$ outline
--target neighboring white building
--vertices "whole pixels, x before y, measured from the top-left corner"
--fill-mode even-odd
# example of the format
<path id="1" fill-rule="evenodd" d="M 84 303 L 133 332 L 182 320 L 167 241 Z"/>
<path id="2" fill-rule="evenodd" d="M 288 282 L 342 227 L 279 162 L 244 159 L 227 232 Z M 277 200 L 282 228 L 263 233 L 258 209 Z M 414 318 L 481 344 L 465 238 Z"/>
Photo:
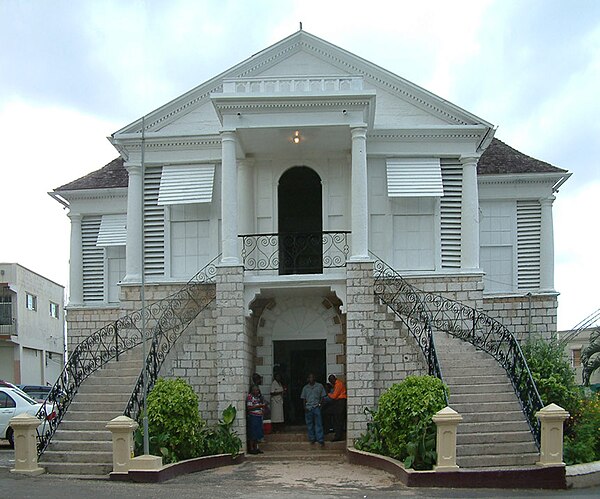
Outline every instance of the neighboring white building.
<path id="1" fill-rule="evenodd" d="M 572 331 L 560 331 L 557 338 L 565 343 L 565 354 L 575 372 L 575 380 L 577 384 L 583 385 L 583 368 L 581 356 L 583 350 L 590 344 L 590 335 L 597 327 L 589 327 L 579 331 L 576 335 L 572 335 Z M 598 370 L 590 377 L 590 385 L 595 385 L 598 389 L 600 386 L 600 370 Z"/>
<path id="2" fill-rule="evenodd" d="M 65 349 L 64 322 L 64 287 L 16 263 L 0 263 L 0 379 L 17 384 L 54 384 L 63 367 L 63 357 Z"/>
<path id="3" fill-rule="evenodd" d="M 392 339 L 393 316 L 379 310 L 372 296 L 372 257 L 369 250 L 419 287 L 454 298 L 497 318 L 520 338 L 531 332 L 546 335 L 556 332 L 557 293 L 554 288 L 552 203 L 557 189 L 570 173 L 520 153 L 495 138 L 492 124 L 377 66 L 301 30 L 119 130 L 110 137 L 120 156 L 98 171 L 56 189 L 51 195 L 68 206 L 71 225 L 70 293 L 67 316 L 70 346 L 138 305 L 142 272 L 148 287 L 147 298 L 153 301 L 177 289 L 212 259 L 220 255 L 214 318 L 191 331 L 203 340 L 187 338 L 167 370 L 170 374 L 187 377 L 203 395 L 203 414 L 216 421 L 218 406 L 245 391 L 250 374 L 257 370 L 269 385 L 274 366 L 285 364 L 295 391 L 307 370 L 345 374 L 349 384 L 349 415 L 364 419 L 361 407 L 373 406 L 379 392 L 408 373 L 423 371 L 417 347 L 409 341 Z M 364 422 L 349 427 L 355 436 Z"/>

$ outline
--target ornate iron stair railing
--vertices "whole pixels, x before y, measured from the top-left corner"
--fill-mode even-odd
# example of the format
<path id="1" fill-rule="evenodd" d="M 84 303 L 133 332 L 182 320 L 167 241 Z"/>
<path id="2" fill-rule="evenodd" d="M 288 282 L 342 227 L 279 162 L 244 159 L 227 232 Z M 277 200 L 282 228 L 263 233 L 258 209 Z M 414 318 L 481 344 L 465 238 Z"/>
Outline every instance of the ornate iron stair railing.
<path id="1" fill-rule="evenodd" d="M 407 283 L 404 279 L 376 256 L 375 266 L 376 286 L 380 275 L 379 280 L 389 281 L 395 278 L 400 281 L 397 285 L 398 293 L 393 299 L 394 304 L 400 304 L 399 309 L 409 317 L 426 321 L 427 328 L 431 328 L 432 332 L 423 333 L 419 336 L 423 343 L 422 350 L 427 347 L 427 340 L 434 330 L 445 332 L 471 344 L 490 355 L 505 369 L 517 396 L 538 448 L 540 444 L 540 431 L 539 422 L 534 415 L 544 406 L 518 341 L 506 326 L 488 315 L 469 306 L 434 293 L 423 291 Z"/>
<path id="2" fill-rule="evenodd" d="M 399 273 L 371 252 L 375 260 L 374 269 L 374 293 L 403 322 L 419 346 L 427 362 L 428 374 L 436 377 L 443 381 L 443 377 L 436 353 L 435 342 L 431 321 L 421 297 L 419 290 L 404 280 Z"/>
<path id="3" fill-rule="evenodd" d="M 186 285 L 170 295 L 141 309 L 135 311 L 103 327 L 80 342 L 69 356 L 66 364 L 36 416 L 43 421 L 37 431 L 37 443 L 38 457 L 45 451 L 82 383 L 88 376 L 125 352 L 134 348 L 142 343 L 142 322 L 145 321 L 145 338 L 163 336 L 168 332 L 170 337 L 176 339 L 194 319 L 215 297 L 214 288 L 210 300 L 199 299 L 206 284 L 213 284 L 216 271 L 216 263 L 219 257 L 216 257 L 188 281 Z M 160 347 L 156 352 L 157 357 L 161 355 Z"/>
<path id="4" fill-rule="evenodd" d="M 185 330 L 193 320 L 216 299 L 216 289 L 212 286 L 209 290 L 204 286 L 198 286 L 198 284 L 214 283 L 215 265 L 218 256 L 203 269 L 180 291 L 187 294 L 189 306 L 181 308 L 179 312 L 170 308 L 164 311 L 163 315 L 151 332 L 152 340 L 144 365 L 124 411 L 125 415 L 135 420 L 139 418 L 146 397 L 156 382 L 162 366 L 171 349 Z M 182 315 L 185 319 L 185 327 L 172 327 Z M 144 371 L 147 375 L 144 380 Z"/>

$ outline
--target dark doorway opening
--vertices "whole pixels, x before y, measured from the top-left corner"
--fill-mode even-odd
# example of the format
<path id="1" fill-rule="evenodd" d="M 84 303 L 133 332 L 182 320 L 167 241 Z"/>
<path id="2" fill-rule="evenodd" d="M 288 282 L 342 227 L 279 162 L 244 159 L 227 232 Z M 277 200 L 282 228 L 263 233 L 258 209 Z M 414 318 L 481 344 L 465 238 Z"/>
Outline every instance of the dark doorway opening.
<path id="1" fill-rule="evenodd" d="M 322 273 L 323 268 L 322 247 L 322 191 L 321 180 L 318 174 L 310 168 L 302 166 L 289 169 L 281 176 L 278 186 L 278 222 L 279 244 L 279 275 Z"/>
<path id="2" fill-rule="evenodd" d="M 313 373 L 319 383 L 324 385 L 326 381 L 326 340 L 286 340 L 286 341 L 273 341 L 274 353 L 274 372 L 280 371 L 284 381 L 288 386 L 287 400 L 284 401 L 284 407 L 286 424 L 290 425 L 304 424 L 304 415 L 303 404 L 300 398 L 302 389 L 306 382 L 309 373 Z"/>

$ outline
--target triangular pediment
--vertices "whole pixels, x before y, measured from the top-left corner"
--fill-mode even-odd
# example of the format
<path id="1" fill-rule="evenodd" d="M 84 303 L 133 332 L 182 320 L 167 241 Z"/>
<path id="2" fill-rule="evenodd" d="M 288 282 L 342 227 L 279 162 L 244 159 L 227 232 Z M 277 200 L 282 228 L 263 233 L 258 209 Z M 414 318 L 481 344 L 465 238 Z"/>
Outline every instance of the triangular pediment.
<path id="1" fill-rule="evenodd" d="M 375 128 L 397 128 L 427 126 L 448 126 L 491 125 L 480 118 L 458 107 L 392 73 L 334 45 L 304 31 L 299 31 L 193 89 L 147 115 L 145 121 L 147 133 L 155 132 L 161 135 L 213 134 L 219 131 L 220 123 L 210 99 L 211 94 L 223 92 L 223 79 L 239 78 L 313 75 L 332 76 L 361 76 L 364 80 L 364 88 L 377 92 L 377 110 L 375 116 Z M 116 132 L 115 136 L 141 133 L 141 118 Z"/>

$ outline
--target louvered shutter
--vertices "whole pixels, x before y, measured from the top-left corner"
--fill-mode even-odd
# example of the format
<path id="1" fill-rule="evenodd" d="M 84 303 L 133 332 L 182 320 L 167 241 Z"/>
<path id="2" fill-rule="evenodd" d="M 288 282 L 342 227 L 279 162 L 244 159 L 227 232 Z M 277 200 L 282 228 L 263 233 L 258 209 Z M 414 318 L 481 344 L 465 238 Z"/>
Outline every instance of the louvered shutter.
<path id="1" fill-rule="evenodd" d="M 160 186 L 162 167 L 145 167 L 144 188 L 144 263 L 145 275 L 150 276 L 164 276 L 164 252 L 165 248 L 164 241 L 164 207 L 158 205 L 158 198 Z"/>
<path id="2" fill-rule="evenodd" d="M 520 290 L 540 289 L 540 249 L 541 227 L 541 206 L 538 200 L 528 200 L 526 201 L 517 201 L 517 246 L 518 286 Z"/>
<path id="3" fill-rule="evenodd" d="M 85 303 L 92 302 L 100 302 L 104 300 L 104 248 L 96 246 L 101 223 L 101 216 L 86 216 L 82 218 L 82 251 L 83 273 L 83 299 Z"/>
<path id="4" fill-rule="evenodd" d="M 169 165 L 163 167 L 161 177 L 158 199 L 158 205 L 170 205 L 194 203 L 210 203 L 212 198 L 215 168 L 214 165 Z"/>
<path id="5" fill-rule="evenodd" d="M 126 230 L 127 218 L 126 214 L 120 214 L 116 215 L 102 215 L 101 223 L 97 240 L 97 246 L 101 246 L 105 247 L 110 246 L 122 246 L 126 245 Z"/>
<path id="6" fill-rule="evenodd" d="M 386 160 L 387 178 L 388 197 L 438 197 L 443 196 L 443 186 L 439 158 L 394 158 Z"/>
<path id="7" fill-rule="evenodd" d="M 461 210 L 462 188 L 462 166 L 458 159 L 441 159 L 441 170 L 444 194 L 440 201 L 441 223 L 441 260 L 442 268 L 460 268 L 461 264 Z"/>

